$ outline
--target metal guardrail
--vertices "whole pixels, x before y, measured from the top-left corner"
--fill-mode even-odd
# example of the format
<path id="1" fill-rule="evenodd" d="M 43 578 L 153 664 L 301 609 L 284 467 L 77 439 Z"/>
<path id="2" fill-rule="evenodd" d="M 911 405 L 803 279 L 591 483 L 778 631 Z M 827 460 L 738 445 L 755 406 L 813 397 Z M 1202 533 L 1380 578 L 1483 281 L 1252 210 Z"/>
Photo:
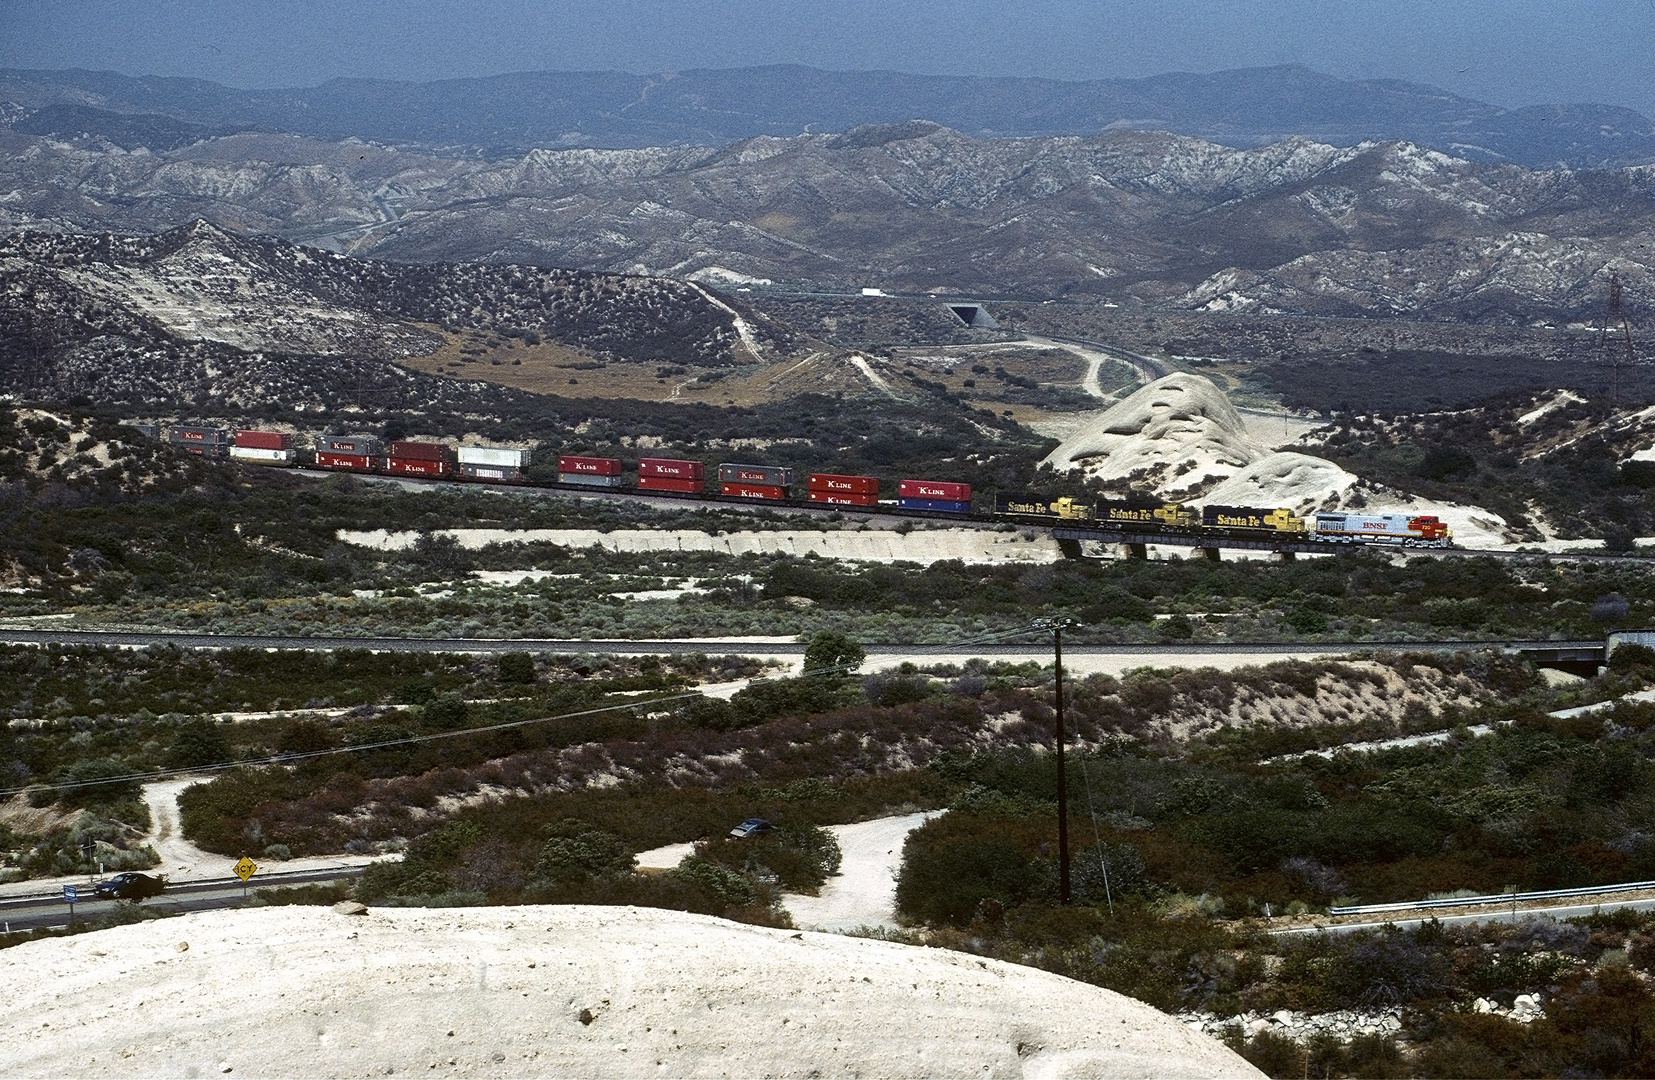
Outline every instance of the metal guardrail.
<path id="1" fill-rule="evenodd" d="M 1509 893 L 1368 905 L 1329 907 L 1329 914 L 1334 915 L 1372 914 L 1423 909 L 1518 903 L 1532 900 L 1561 899 L 1572 897 L 1655 889 L 1655 881 L 1641 881 L 1610 885 L 1541 891 Z"/>

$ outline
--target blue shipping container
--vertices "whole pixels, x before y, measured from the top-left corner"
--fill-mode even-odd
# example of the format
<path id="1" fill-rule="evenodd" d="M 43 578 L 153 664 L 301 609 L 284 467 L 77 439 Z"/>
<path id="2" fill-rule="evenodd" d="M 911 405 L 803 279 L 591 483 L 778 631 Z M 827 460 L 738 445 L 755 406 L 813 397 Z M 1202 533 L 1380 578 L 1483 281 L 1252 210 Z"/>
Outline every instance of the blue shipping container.
<path id="1" fill-rule="evenodd" d="M 921 498 L 902 497 L 897 500 L 899 507 L 905 509 L 921 510 L 965 514 L 971 512 L 971 503 L 967 501 L 959 501 Z"/>

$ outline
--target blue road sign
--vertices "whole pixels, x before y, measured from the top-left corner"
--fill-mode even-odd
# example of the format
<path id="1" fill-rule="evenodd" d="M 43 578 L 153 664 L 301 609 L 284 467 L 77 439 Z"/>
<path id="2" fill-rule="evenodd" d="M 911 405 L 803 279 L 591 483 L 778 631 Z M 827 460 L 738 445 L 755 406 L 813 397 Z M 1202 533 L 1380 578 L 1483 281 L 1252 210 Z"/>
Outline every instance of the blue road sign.
<path id="1" fill-rule="evenodd" d="M 73 904 L 78 901 L 77 891 L 77 887 L 73 885 L 63 885 L 63 898 L 69 903 Z"/>

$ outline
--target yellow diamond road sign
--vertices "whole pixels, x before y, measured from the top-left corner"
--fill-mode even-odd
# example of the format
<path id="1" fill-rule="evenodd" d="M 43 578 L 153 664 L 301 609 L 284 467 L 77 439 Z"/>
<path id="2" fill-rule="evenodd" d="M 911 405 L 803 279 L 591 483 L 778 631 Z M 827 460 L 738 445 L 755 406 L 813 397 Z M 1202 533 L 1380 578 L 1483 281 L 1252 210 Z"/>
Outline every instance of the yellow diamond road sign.
<path id="1" fill-rule="evenodd" d="M 250 858 L 244 857 L 234 866 L 234 871 L 243 881 L 247 881 L 254 874 L 258 867 Z"/>

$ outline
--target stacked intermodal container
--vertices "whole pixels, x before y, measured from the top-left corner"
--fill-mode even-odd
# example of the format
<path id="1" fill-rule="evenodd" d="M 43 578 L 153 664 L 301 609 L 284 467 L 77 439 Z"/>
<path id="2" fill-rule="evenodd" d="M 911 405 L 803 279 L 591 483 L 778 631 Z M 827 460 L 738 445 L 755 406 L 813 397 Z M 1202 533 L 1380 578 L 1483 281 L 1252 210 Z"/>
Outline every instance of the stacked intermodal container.
<path id="1" fill-rule="evenodd" d="M 461 475 L 474 479 L 496 481 L 521 481 L 524 477 L 523 471 L 530 462 L 531 452 L 528 448 L 460 446 L 456 454 Z"/>
<path id="2" fill-rule="evenodd" d="M 971 486 L 965 483 L 908 479 L 898 482 L 898 504 L 900 508 L 950 513 L 969 513 L 971 509 Z"/>
<path id="3" fill-rule="evenodd" d="M 568 484 L 613 488 L 623 486 L 623 463 L 618 459 L 573 455 L 563 455 L 558 458 L 559 481 Z"/>
<path id="4" fill-rule="evenodd" d="M 686 493 L 699 493 L 704 487 L 704 466 L 702 462 L 682 459 L 641 458 L 638 467 L 638 489 Z"/>
<path id="5" fill-rule="evenodd" d="M 808 476 L 808 500 L 812 502 L 854 506 L 878 506 L 879 480 L 874 477 L 819 473 L 813 473 Z"/>
<path id="6" fill-rule="evenodd" d="M 170 442 L 184 451 L 201 456 L 214 457 L 226 457 L 230 444 L 230 434 L 226 429 L 195 426 L 174 426 L 169 429 Z"/>
<path id="7" fill-rule="evenodd" d="M 438 477 L 451 475 L 456 471 L 453 451 L 446 444 L 409 440 L 391 441 L 384 465 L 385 471 L 395 474 Z"/>
<path id="8" fill-rule="evenodd" d="M 160 438 L 161 428 L 160 424 L 145 422 L 126 422 L 122 425 L 136 431 L 141 435 L 152 440 Z"/>
<path id="9" fill-rule="evenodd" d="M 297 452 L 294 447 L 294 437 L 291 433 L 248 429 L 236 431 L 229 455 L 232 459 L 257 464 L 281 466 L 291 466 L 297 462 Z"/>
<path id="10" fill-rule="evenodd" d="M 718 466 L 721 494 L 730 497 L 750 499 L 783 500 L 788 497 L 788 489 L 793 481 L 792 469 L 778 466 L 723 463 Z"/>
<path id="11" fill-rule="evenodd" d="M 375 471 L 381 463 L 381 442 L 377 437 L 365 435 L 323 435 L 318 438 L 315 452 L 316 464 L 323 468 L 359 471 Z"/>

